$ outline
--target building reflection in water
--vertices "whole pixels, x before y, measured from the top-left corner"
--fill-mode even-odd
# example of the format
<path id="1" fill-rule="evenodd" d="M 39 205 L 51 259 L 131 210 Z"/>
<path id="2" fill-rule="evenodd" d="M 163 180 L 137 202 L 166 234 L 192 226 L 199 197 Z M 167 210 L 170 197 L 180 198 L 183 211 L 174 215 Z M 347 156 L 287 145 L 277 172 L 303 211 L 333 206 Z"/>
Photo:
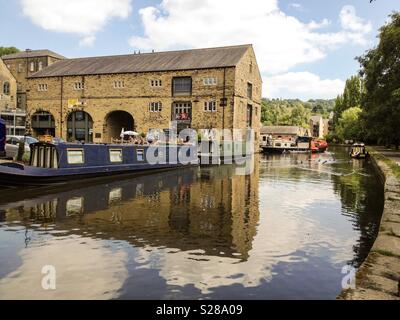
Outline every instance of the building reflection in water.
<path id="1" fill-rule="evenodd" d="M 137 177 L 133 179 L 85 186 L 80 188 L 65 186 L 60 191 L 45 195 L 8 203 L 0 198 L 0 207 L 5 213 L 4 221 L 8 225 L 13 224 L 26 227 L 32 232 L 46 238 L 39 248 L 56 247 L 60 250 L 60 255 L 68 251 L 65 243 L 66 239 L 81 237 L 83 242 L 105 241 L 125 241 L 136 250 L 136 260 L 140 262 L 150 252 L 158 251 L 157 255 L 163 255 L 162 248 L 175 251 L 180 256 L 170 257 L 175 261 L 181 259 L 189 261 L 194 267 L 188 273 L 196 273 L 195 259 L 200 255 L 208 262 L 215 257 L 231 258 L 239 262 L 247 259 L 251 248 L 259 217 L 258 204 L 258 168 L 249 176 L 237 176 L 235 166 L 222 166 L 206 169 L 194 168 Z M 94 248 L 88 244 L 87 248 L 80 246 L 73 249 L 74 253 L 68 263 L 63 263 L 62 270 L 79 269 L 80 255 L 84 256 Z M 159 266 L 161 277 L 170 266 L 169 255 L 165 252 L 164 259 L 165 266 Z M 23 255 L 27 261 L 22 261 L 25 267 L 38 259 L 29 255 Z M 181 280 L 171 280 L 175 284 L 194 281 L 187 275 L 183 275 Z M 34 247 L 31 251 L 43 258 L 43 250 Z M 62 247 L 53 243 L 59 237 Z M 98 261 L 92 261 L 96 264 L 105 263 L 97 256 Z M 173 268 L 185 267 L 173 262 Z M 4 284 L 4 279 L 0 284 L 1 289 Z M 165 278 L 172 278 L 166 273 Z M 114 256 L 114 263 L 118 263 Z M 221 270 L 222 274 L 228 270 Z"/>

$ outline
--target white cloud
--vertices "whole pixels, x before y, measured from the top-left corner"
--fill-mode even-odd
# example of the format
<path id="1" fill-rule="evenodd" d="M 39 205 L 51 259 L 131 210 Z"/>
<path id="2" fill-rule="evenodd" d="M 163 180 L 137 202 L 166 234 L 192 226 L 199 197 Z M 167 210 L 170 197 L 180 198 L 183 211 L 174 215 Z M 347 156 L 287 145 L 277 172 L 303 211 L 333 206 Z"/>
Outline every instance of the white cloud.
<path id="1" fill-rule="evenodd" d="M 144 36 L 135 36 L 130 39 L 130 45 L 136 49 L 152 50 L 166 50 L 180 48 L 193 48 L 250 43 L 254 45 L 259 61 L 260 68 L 263 73 L 275 74 L 289 71 L 293 67 L 300 64 L 313 62 L 325 57 L 328 51 L 341 45 L 354 43 L 359 44 L 365 41 L 366 33 L 369 23 L 364 24 L 362 19 L 357 17 L 353 11 L 346 7 L 352 18 L 357 23 L 350 28 L 348 23 L 339 32 L 321 32 L 321 29 L 327 27 L 330 23 L 327 19 L 317 22 L 313 21 L 305 23 L 292 16 L 287 15 L 279 8 L 277 0 L 202 0 L 164 0 L 157 6 L 150 6 L 140 10 L 140 15 L 144 28 Z"/>
<path id="2" fill-rule="evenodd" d="M 264 96 L 271 98 L 300 98 L 304 100 L 307 100 L 311 98 L 321 98 L 326 99 L 333 98 L 344 91 L 345 82 L 339 79 L 321 79 L 318 75 L 308 72 L 289 72 L 283 74 L 272 76 L 267 76 L 263 78 L 263 83 L 264 87 L 263 90 Z"/>
<path id="3" fill-rule="evenodd" d="M 80 42 L 81 45 L 92 45 L 95 40 L 95 34 L 104 28 L 104 27 L 112 18 L 127 18 L 130 14 L 132 9 L 130 0 L 35 0 L 21 0 L 22 9 L 24 14 L 31 19 L 33 23 L 46 30 L 60 32 L 75 34 L 82 38 Z"/>
<path id="4" fill-rule="evenodd" d="M 340 13 L 340 19 L 341 25 L 343 29 L 348 30 L 362 34 L 371 32 L 372 30 L 372 24 L 369 22 L 364 22 L 364 20 L 356 15 L 356 11 L 354 7 L 350 5 L 345 5 L 342 9 Z"/>

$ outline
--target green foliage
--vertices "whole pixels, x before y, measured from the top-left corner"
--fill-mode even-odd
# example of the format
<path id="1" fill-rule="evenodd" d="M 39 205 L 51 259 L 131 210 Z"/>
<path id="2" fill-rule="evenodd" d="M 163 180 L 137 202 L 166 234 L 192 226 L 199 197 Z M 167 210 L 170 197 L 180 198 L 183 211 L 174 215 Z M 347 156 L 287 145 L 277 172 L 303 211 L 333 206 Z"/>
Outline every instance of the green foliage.
<path id="1" fill-rule="evenodd" d="M 309 122 L 311 115 L 320 115 L 327 119 L 334 108 L 334 100 L 324 100 L 320 99 L 316 100 L 311 100 L 304 102 L 298 99 L 263 99 L 262 104 L 262 123 L 265 125 L 292 125 L 301 126 L 307 128 L 309 127 Z"/>
<path id="2" fill-rule="evenodd" d="M 334 114 L 335 112 L 334 119 L 334 125 L 338 124 L 338 122 L 343 112 L 348 109 L 353 107 L 360 106 L 364 92 L 364 86 L 362 78 L 359 76 L 353 76 L 345 82 L 346 83 L 343 95 L 338 96 L 335 101 Z"/>
<path id="3" fill-rule="evenodd" d="M 15 47 L 4 47 L 0 46 L 0 57 L 3 57 L 1 56 L 11 54 L 15 53 L 18 53 L 20 50 Z"/>
<path id="4" fill-rule="evenodd" d="M 365 122 L 367 130 L 367 139 L 388 144 L 394 144 L 397 148 L 400 144 L 400 38 L 400 12 L 395 12 L 390 15 L 391 21 L 383 26 L 380 30 L 378 46 L 366 52 L 366 54 L 358 58 L 361 65 L 361 74 L 365 80 L 365 93 L 362 103 L 364 111 L 362 117 Z"/>
<path id="5" fill-rule="evenodd" d="M 362 136 L 362 128 L 360 118 L 362 111 L 361 107 L 353 107 L 343 111 L 343 112 L 338 122 L 336 129 L 336 133 L 340 140 L 359 140 Z"/>

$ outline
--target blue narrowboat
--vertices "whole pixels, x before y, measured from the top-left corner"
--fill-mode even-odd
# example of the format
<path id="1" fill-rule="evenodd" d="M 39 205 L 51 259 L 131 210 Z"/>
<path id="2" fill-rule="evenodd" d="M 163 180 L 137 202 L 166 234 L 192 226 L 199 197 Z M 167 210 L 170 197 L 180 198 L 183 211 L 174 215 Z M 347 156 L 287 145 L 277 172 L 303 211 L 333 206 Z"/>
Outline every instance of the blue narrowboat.
<path id="1" fill-rule="evenodd" d="M 141 173 L 152 171 L 158 171 L 187 166 L 198 165 L 197 145 L 145 145 L 123 144 L 76 144 L 67 143 L 55 144 L 40 142 L 30 145 L 31 151 L 29 165 L 13 162 L 0 164 L 0 185 L 7 186 L 14 185 L 46 185 L 50 183 L 62 183 L 80 179 L 95 178 L 113 175 Z"/>
<path id="2" fill-rule="evenodd" d="M 4 119 L 0 118 L 0 157 L 4 157 L 5 155 L 5 150 L 6 132 L 6 124 Z"/>

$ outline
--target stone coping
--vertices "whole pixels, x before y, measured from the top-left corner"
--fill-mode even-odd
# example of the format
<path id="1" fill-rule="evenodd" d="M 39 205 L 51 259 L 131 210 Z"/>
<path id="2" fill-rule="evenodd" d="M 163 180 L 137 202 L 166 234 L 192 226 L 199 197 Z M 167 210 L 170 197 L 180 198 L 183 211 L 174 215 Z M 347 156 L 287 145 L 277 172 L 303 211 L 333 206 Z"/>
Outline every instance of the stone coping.
<path id="1" fill-rule="evenodd" d="M 337 297 L 341 300 L 400 300 L 399 294 L 400 288 L 400 181 L 396 177 L 388 164 L 383 159 L 385 158 L 378 152 L 371 152 L 371 159 L 373 163 L 377 168 L 384 183 L 384 192 L 385 202 L 379 232 L 374 244 L 368 256 L 358 270 L 356 276 L 356 288 L 345 290 Z"/>

